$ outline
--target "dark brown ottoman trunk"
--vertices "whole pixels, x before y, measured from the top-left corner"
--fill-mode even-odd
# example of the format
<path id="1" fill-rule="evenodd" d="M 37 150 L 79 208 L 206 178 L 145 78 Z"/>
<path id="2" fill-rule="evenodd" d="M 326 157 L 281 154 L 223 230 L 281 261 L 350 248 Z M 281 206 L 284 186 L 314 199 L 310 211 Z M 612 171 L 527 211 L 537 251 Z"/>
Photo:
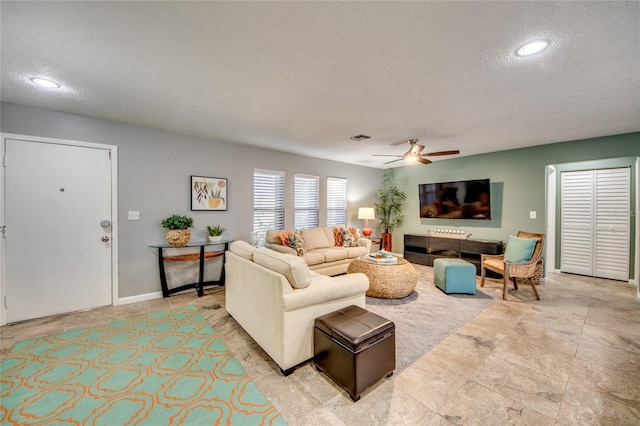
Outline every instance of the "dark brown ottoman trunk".
<path id="1" fill-rule="evenodd" d="M 361 393 L 384 377 L 392 374 L 395 368 L 395 323 L 357 306 L 353 305 L 315 319 L 314 332 L 314 362 L 317 369 L 325 373 L 350 394 L 351 398 L 355 401 L 359 400 Z"/>

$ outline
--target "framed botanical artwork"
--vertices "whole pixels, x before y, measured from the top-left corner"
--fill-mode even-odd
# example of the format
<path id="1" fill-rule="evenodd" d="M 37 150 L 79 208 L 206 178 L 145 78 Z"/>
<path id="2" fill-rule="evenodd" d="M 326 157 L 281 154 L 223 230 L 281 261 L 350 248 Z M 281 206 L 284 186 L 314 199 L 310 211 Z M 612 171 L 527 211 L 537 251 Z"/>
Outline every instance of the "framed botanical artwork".
<path id="1" fill-rule="evenodd" d="M 195 176 L 191 176 L 191 211 L 226 211 L 228 203 L 228 183 L 226 178 Z"/>

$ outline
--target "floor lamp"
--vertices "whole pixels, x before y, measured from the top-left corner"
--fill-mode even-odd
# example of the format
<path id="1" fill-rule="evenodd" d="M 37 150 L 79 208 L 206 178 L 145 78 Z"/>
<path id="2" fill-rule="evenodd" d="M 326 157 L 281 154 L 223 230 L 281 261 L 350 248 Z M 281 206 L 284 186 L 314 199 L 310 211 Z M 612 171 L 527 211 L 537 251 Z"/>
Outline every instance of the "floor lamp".
<path id="1" fill-rule="evenodd" d="M 362 234 L 366 237 L 372 236 L 371 235 L 373 231 L 373 230 L 369 228 L 369 225 L 368 220 L 371 219 L 375 219 L 374 208 L 359 208 L 358 219 L 365 219 L 365 226 L 362 230 Z"/>

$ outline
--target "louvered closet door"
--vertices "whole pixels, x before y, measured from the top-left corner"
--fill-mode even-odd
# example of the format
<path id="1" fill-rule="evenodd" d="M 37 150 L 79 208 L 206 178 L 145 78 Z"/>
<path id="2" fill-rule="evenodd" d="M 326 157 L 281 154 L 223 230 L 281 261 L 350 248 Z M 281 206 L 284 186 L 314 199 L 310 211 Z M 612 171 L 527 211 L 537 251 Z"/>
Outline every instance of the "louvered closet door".
<path id="1" fill-rule="evenodd" d="M 594 197 L 593 190 L 593 171 L 579 171 L 577 172 L 561 172 L 561 271 L 586 275 L 592 275 L 594 237 L 593 226 L 593 201 Z"/>
<path id="2" fill-rule="evenodd" d="M 630 168 L 620 168 L 618 169 L 595 170 L 595 235 L 594 276 L 614 279 L 627 280 L 629 276 L 630 213 Z"/>
<path id="3" fill-rule="evenodd" d="M 561 271 L 605 278 L 627 280 L 629 275 L 630 213 L 630 168 L 617 168 L 561 173 Z"/>

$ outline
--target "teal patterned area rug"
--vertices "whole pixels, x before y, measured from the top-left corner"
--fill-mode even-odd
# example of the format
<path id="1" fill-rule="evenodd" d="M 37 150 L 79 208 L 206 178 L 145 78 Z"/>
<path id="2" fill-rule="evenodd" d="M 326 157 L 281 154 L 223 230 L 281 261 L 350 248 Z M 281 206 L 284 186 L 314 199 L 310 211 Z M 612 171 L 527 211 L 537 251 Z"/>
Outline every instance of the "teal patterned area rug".
<path id="1" fill-rule="evenodd" d="M 0 368 L 0 424 L 53 424 L 156 425 L 178 424 L 285 425 L 284 420 L 253 382 L 225 345 L 215 337 L 215 332 L 193 305 L 183 308 L 151 314 L 111 323 L 17 343 Z"/>

